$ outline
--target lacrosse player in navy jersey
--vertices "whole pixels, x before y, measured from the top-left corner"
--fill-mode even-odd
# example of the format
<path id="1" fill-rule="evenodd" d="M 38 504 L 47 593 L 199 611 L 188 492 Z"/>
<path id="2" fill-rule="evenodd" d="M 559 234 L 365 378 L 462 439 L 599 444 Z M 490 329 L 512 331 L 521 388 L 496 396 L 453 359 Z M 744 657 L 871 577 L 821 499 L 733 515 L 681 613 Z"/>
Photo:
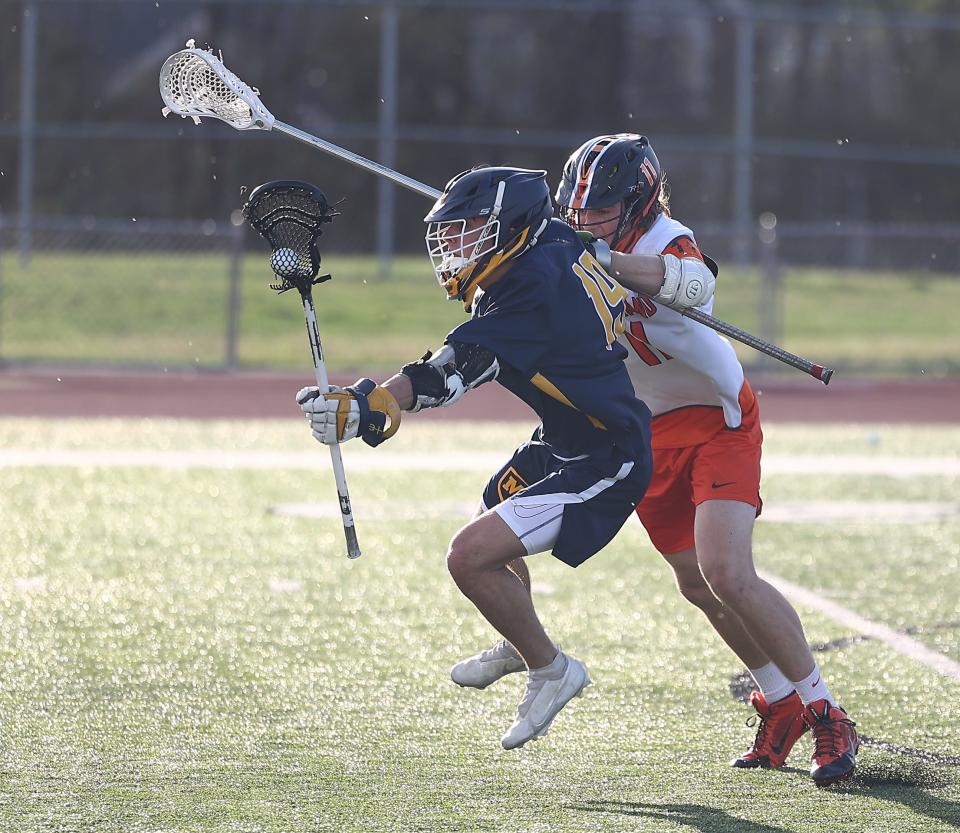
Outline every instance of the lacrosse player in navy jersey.
<path id="1" fill-rule="evenodd" d="M 514 722 L 501 739 L 507 750 L 543 736 L 562 707 L 590 683 L 585 664 L 561 651 L 545 634 L 523 581 L 507 564 L 545 550 L 574 567 L 601 550 L 619 531 L 645 492 L 651 474 L 650 411 L 636 397 L 623 362 L 627 351 L 616 341 L 624 323 L 626 291 L 606 274 L 572 229 L 554 217 L 545 172 L 503 167 L 479 167 L 452 179 L 425 219 L 427 248 L 437 277 L 449 298 L 466 302 L 473 316 L 451 332 L 440 349 L 410 364 L 380 386 L 368 379 L 323 395 L 313 386 L 296 395 L 318 441 L 332 445 L 358 436 L 375 446 L 397 431 L 401 412 L 452 405 L 471 389 L 495 379 L 535 410 L 543 423 L 490 480 L 484 492 L 479 514 L 452 538 L 446 565 L 459 588 L 498 632 L 528 672 L 526 691 Z"/>

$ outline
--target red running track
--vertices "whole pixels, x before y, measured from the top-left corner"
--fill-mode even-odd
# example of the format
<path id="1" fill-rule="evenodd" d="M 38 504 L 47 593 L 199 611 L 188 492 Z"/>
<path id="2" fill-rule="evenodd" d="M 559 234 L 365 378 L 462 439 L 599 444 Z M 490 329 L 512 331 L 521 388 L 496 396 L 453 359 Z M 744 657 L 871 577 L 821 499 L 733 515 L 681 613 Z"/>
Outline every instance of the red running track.
<path id="1" fill-rule="evenodd" d="M 8 371 L 0 372 L 0 416 L 67 418 L 76 417 L 163 417 L 200 419 L 293 418 L 301 416 L 293 397 L 299 387 L 312 383 L 312 372 L 291 373 L 112 373 L 71 370 Z M 758 393 L 764 422 L 815 423 L 819 422 L 960 423 L 960 378 L 915 378 L 907 380 L 872 380 L 835 377 L 828 388 L 811 379 L 755 376 L 750 380 Z M 525 405 L 496 384 L 489 384 L 471 393 L 453 408 L 417 414 L 417 419 L 501 419 L 533 419 L 533 414 Z M 351 384 L 357 376 L 335 376 L 334 383 Z"/>

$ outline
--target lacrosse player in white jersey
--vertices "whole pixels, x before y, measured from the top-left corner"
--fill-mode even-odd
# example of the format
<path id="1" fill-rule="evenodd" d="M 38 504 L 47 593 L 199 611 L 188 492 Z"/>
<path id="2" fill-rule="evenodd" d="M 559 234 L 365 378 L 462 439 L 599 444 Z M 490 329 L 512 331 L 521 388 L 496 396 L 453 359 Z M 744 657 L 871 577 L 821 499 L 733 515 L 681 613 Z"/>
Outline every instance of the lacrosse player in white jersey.
<path id="1" fill-rule="evenodd" d="M 713 627 L 749 670 L 759 688 L 749 697 L 761 720 L 751 749 L 731 762 L 736 768 L 780 767 L 799 738 L 810 728 L 815 739 L 810 774 L 821 787 L 851 777 L 859 742 L 854 726 L 825 684 L 809 649 L 799 617 L 784 596 L 755 573 L 751 543 L 754 522 L 762 507 L 759 491 L 762 436 L 757 401 L 731 345 L 721 335 L 681 314 L 689 306 L 711 313 L 717 265 L 701 254 L 692 231 L 671 217 L 660 165 L 647 138 L 636 134 L 601 135 L 582 144 L 568 159 L 555 200 L 564 219 L 578 230 L 590 232 L 597 241 L 597 257 L 623 285 L 639 291 L 629 298 L 626 331 L 619 340 L 629 350 L 626 363 L 637 394 L 651 409 L 654 468 L 651 483 L 636 511 L 654 545 L 673 569 L 680 594 L 703 611 Z M 451 673 L 457 683 L 481 687 L 519 668 L 509 647 L 501 645 L 456 665 Z M 530 582 L 523 563 L 512 566 Z"/>

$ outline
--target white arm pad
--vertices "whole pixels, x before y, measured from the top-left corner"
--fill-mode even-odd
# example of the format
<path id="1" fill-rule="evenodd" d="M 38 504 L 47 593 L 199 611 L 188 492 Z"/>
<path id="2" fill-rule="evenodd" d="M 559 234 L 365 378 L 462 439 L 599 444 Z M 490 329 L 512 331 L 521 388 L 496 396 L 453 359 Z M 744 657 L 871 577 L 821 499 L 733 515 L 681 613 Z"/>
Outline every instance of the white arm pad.
<path id="1" fill-rule="evenodd" d="M 663 284 L 659 292 L 654 296 L 654 300 L 679 311 L 693 307 L 701 306 L 710 300 L 714 293 L 716 278 L 704 262 L 696 258 L 678 258 L 672 254 L 662 255 L 665 273 Z"/>

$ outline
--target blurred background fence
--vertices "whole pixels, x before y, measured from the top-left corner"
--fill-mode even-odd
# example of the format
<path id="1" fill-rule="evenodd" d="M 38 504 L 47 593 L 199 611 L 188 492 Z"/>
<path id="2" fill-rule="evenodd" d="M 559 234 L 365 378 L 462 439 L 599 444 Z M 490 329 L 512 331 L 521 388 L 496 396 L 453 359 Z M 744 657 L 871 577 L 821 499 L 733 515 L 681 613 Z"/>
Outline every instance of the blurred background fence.
<path id="1" fill-rule="evenodd" d="M 960 298 L 960 147 L 960 109 L 949 106 L 960 71 L 960 17 L 946 0 L 836 3 L 729 0 L 380 0 L 226 0 L 215 2 L 88 0 L 0 0 L 0 358 L 3 362 L 209 368 L 290 367 L 306 357 L 297 304 L 269 297 L 262 248 L 237 222 L 243 191 L 267 179 L 304 177 L 342 201 L 342 216 L 323 240 L 335 277 L 320 299 L 335 365 L 386 368 L 419 353 L 459 319 L 459 311 L 441 304 L 422 249 L 424 199 L 281 137 L 238 133 L 218 123 L 161 119 L 157 77 L 161 62 L 192 36 L 222 48 L 227 65 L 261 90 L 265 103 L 282 119 L 439 188 L 453 174 L 479 161 L 546 168 L 554 183 L 570 150 L 598 132 L 638 131 L 650 135 L 670 182 L 674 215 L 695 229 L 702 247 L 722 263 L 717 314 L 811 358 L 856 372 L 957 372 L 960 335 L 947 313 Z"/>

